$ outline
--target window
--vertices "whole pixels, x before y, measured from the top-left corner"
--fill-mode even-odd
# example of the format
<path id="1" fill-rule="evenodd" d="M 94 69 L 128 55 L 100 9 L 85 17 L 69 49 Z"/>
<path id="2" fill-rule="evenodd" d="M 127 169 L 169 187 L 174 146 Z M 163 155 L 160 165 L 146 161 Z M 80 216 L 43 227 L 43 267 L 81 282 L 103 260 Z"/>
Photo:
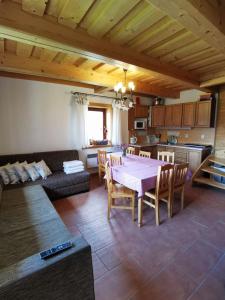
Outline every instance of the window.
<path id="1" fill-rule="evenodd" d="M 88 136 L 89 140 L 98 140 L 102 141 L 103 139 L 107 139 L 107 135 L 106 128 L 107 128 L 106 123 L 106 110 L 105 108 L 101 108 L 89 107 L 88 110 Z"/>

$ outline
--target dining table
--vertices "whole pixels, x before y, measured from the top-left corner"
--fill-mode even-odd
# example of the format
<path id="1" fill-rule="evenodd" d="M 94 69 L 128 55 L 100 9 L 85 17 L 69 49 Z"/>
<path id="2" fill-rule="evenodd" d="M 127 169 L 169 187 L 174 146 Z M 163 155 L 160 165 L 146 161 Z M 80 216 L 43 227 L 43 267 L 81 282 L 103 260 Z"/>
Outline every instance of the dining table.
<path id="1" fill-rule="evenodd" d="M 158 167 L 169 163 L 151 158 L 139 157 L 141 156 L 127 154 L 126 156 L 122 156 L 121 153 L 116 153 L 113 155 L 118 155 L 122 157 L 122 165 L 111 166 L 112 176 L 113 180 L 137 192 L 138 199 L 141 199 L 147 191 L 152 189 L 156 187 L 156 183 L 158 171 Z"/>

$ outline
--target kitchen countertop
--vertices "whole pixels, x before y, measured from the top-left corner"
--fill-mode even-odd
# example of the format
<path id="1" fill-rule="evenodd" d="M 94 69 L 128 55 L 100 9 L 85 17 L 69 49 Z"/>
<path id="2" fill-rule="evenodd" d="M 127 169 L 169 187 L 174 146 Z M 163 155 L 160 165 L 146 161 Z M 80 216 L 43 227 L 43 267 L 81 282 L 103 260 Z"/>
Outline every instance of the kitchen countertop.
<path id="1" fill-rule="evenodd" d="M 201 145 L 203 146 L 202 148 L 190 146 L 180 143 L 175 144 L 173 145 L 174 144 L 169 144 L 161 142 L 162 143 L 152 144 L 148 143 L 136 144 L 130 144 L 129 146 L 141 148 L 142 147 L 160 146 L 165 146 L 177 148 L 182 148 L 192 150 L 198 151 L 202 151 L 206 149 L 210 145 Z"/>

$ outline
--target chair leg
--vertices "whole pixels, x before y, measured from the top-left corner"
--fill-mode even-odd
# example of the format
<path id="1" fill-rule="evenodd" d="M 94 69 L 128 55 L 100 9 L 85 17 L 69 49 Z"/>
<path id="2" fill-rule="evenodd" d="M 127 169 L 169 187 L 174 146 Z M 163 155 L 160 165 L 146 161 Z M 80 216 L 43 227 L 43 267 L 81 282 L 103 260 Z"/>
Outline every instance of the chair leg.
<path id="1" fill-rule="evenodd" d="M 140 198 L 138 200 L 138 226 L 141 227 L 142 225 L 142 219 L 143 215 L 142 217 L 143 211 L 142 213 L 143 207 L 143 200 L 144 199 Z"/>
<path id="2" fill-rule="evenodd" d="M 184 188 L 183 186 L 181 193 L 181 208 L 183 211 L 184 207 Z"/>
<path id="3" fill-rule="evenodd" d="M 168 195 L 168 218 L 171 218 L 173 215 L 173 193 L 170 193 L 169 197 Z"/>
<path id="4" fill-rule="evenodd" d="M 132 198 L 132 205 L 131 203 L 132 207 L 132 220 L 134 223 L 135 219 L 135 194 Z"/>
<path id="5" fill-rule="evenodd" d="M 111 204 L 111 202 L 112 200 L 110 195 L 108 195 L 108 214 L 107 215 L 109 221 L 110 218 Z"/>
<path id="6" fill-rule="evenodd" d="M 159 199 L 155 199 L 155 208 L 156 222 L 157 227 L 160 223 L 160 219 L 159 204 Z"/>

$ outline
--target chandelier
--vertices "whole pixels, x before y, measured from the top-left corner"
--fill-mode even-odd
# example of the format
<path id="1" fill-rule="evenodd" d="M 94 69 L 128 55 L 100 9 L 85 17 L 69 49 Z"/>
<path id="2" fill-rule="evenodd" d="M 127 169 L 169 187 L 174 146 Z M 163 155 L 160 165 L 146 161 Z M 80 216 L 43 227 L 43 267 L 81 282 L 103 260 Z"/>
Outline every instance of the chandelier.
<path id="1" fill-rule="evenodd" d="M 124 73 L 124 82 L 119 82 L 114 86 L 114 90 L 116 94 L 114 101 L 114 106 L 122 110 L 128 110 L 134 106 L 133 93 L 133 92 L 135 88 L 134 82 L 130 81 L 127 85 L 127 79 L 126 77 L 127 73 L 127 69 L 123 69 Z"/>

